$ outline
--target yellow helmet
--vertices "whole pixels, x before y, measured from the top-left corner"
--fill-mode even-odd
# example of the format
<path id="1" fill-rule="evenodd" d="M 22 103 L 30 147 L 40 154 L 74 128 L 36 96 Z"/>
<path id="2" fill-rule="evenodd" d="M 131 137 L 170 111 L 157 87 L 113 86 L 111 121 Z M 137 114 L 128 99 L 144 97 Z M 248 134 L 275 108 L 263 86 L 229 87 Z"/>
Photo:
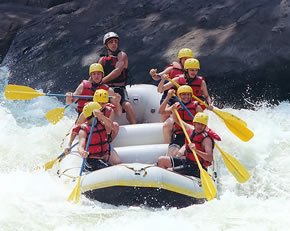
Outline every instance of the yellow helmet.
<path id="1" fill-rule="evenodd" d="M 191 49 L 187 48 L 183 48 L 179 50 L 178 55 L 178 59 L 185 58 L 193 58 L 193 53 Z"/>
<path id="2" fill-rule="evenodd" d="M 90 76 L 92 72 L 98 72 L 96 71 L 101 72 L 104 74 L 104 70 L 102 65 L 98 63 L 94 63 L 90 65 L 89 70 L 89 74 Z"/>
<path id="3" fill-rule="evenodd" d="M 198 112 L 195 116 L 193 120 L 193 122 L 201 123 L 202 124 L 207 126 L 208 122 L 208 115 L 202 112 Z"/>
<path id="4" fill-rule="evenodd" d="M 99 89 L 95 91 L 93 99 L 94 102 L 103 103 L 108 103 L 109 101 L 109 95 L 107 90 L 101 89 Z"/>
<path id="5" fill-rule="evenodd" d="M 191 93 L 191 95 L 193 95 L 193 91 L 191 87 L 187 85 L 183 85 L 179 87 L 177 91 L 177 94 L 180 99 L 180 94 L 183 93 Z"/>
<path id="6" fill-rule="evenodd" d="M 194 58 L 190 58 L 186 60 L 184 64 L 184 68 L 185 70 L 192 69 L 200 69 L 200 64 L 198 60 Z"/>
<path id="7" fill-rule="evenodd" d="M 99 103 L 95 102 L 90 102 L 86 104 L 83 109 L 83 114 L 85 117 L 86 118 L 90 117 L 95 109 L 99 110 L 101 109 L 101 105 Z"/>

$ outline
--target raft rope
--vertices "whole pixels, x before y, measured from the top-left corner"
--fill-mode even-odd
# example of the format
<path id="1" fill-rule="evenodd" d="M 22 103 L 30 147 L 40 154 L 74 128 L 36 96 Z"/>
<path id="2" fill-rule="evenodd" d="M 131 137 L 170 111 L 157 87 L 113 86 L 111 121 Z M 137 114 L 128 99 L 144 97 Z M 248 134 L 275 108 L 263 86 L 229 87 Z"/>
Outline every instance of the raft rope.
<path id="1" fill-rule="evenodd" d="M 149 165 L 143 168 L 143 167 L 139 169 L 135 169 L 134 167 L 130 167 L 126 165 L 120 165 L 126 167 L 128 169 L 133 171 L 135 175 L 141 175 L 141 172 L 144 172 L 143 176 L 144 178 L 147 174 L 146 168 L 147 169 L 151 167 L 156 167 L 156 165 Z"/>

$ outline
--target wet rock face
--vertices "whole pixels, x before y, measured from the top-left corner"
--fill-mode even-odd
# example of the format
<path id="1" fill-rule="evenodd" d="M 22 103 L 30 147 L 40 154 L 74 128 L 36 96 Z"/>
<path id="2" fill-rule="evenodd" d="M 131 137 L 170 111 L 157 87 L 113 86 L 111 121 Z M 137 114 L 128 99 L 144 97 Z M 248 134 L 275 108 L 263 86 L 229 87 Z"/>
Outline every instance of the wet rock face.
<path id="1" fill-rule="evenodd" d="M 48 8 L 70 1 L 68 0 L 36 0 L 32 1 L 22 0 L 18 0 L 8 1 L 2 0 L 0 3 L 0 61 L 1 63 L 9 49 L 19 29 L 21 28 L 33 18 L 40 13 Z"/>
<path id="2" fill-rule="evenodd" d="M 282 100 L 290 98 L 290 88 L 285 82 L 288 78 L 290 67 L 290 29 L 290 9 L 289 2 L 285 0 L 262 0 L 257 2 L 249 0 L 244 1 L 224 0 L 218 2 L 210 0 L 185 0 L 181 2 L 176 0 L 169 1 L 165 0 L 142 1 L 136 0 L 118 0 L 113 2 L 104 0 L 94 1 L 85 0 L 81 1 L 29 1 L 31 6 L 24 6 L 27 11 L 26 15 L 16 14 L 19 19 L 17 24 L 15 18 L 8 22 L 7 16 L 2 30 L 7 34 L 0 38 L 0 54 L 7 54 L 2 64 L 11 68 L 10 82 L 41 88 L 45 91 L 62 92 L 74 90 L 81 80 L 87 78 L 89 65 L 97 60 L 102 50 L 102 39 L 104 34 L 109 31 L 116 31 L 121 37 L 120 45 L 127 53 L 129 57 L 129 65 L 132 83 L 155 83 L 148 74 L 149 69 L 154 67 L 160 70 L 175 59 L 179 48 L 188 47 L 192 49 L 201 63 L 201 70 L 200 74 L 206 76 L 209 90 L 216 98 L 219 103 L 243 106 L 260 99 L 273 99 Z M 10 8 L 15 10 L 16 5 L 9 3 Z M 18 7 L 26 1 L 18 1 Z M 0 14 L 1 18 L 4 10 Z"/>

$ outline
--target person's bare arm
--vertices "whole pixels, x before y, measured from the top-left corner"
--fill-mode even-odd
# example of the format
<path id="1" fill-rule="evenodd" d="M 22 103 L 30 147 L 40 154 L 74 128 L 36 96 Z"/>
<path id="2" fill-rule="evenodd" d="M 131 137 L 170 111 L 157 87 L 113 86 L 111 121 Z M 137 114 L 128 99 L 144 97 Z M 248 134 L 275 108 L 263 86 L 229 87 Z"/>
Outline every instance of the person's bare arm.
<path id="1" fill-rule="evenodd" d="M 109 96 L 111 96 L 110 99 L 110 103 L 111 103 L 115 106 L 114 111 L 118 116 L 121 116 L 122 114 L 122 107 L 120 103 L 121 98 L 120 94 L 113 92 L 115 91 L 111 88 L 109 88 Z"/>
<path id="2" fill-rule="evenodd" d="M 212 140 L 208 137 L 207 137 L 203 140 L 202 145 L 203 146 L 205 150 L 204 152 L 196 149 L 194 145 L 194 144 L 191 143 L 189 146 L 195 150 L 196 154 L 206 161 L 212 162 L 213 160 L 213 148 L 212 144 L 213 146 Z"/>
<path id="3" fill-rule="evenodd" d="M 171 107 L 168 107 L 168 103 L 171 98 L 175 93 L 176 92 L 172 89 L 170 90 L 169 91 L 166 97 L 162 103 L 159 108 L 159 113 L 161 114 L 165 114 L 169 115 L 173 113 L 172 112 Z"/>
<path id="4" fill-rule="evenodd" d="M 157 81 L 158 80 L 160 80 L 162 75 L 170 73 L 170 72 L 173 68 L 173 66 L 170 66 L 166 68 L 161 72 L 157 73 L 157 69 L 151 69 L 149 73 L 153 79 Z"/>
<path id="5" fill-rule="evenodd" d="M 107 75 L 102 79 L 102 83 L 107 83 L 115 79 L 120 76 L 123 70 L 127 67 L 128 59 L 127 54 L 124 52 L 119 52 L 118 56 L 118 60 L 116 64 L 115 68 L 112 72 Z"/>
<path id="6" fill-rule="evenodd" d="M 203 80 L 201 85 L 202 91 L 203 94 L 209 107 L 208 109 L 211 110 L 213 109 L 212 102 L 211 98 L 208 93 L 207 86 L 204 80 Z"/>
<path id="7" fill-rule="evenodd" d="M 79 125 L 85 122 L 86 120 L 86 119 L 83 112 L 82 111 L 76 122 L 75 121 L 75 125 Z"/>
<path id="8" fill-rule="evenodd" d="M 75 101 L 79 99 L 76 98 L 73 98 L 73 95 L 81 95 L 81 94 L 83 90 L 83 84 L 81 83 L 72 94 L 72 92 L 67 92 L 66 95 L 66 104 L 71 104 L 75 102 Z"/>
<path id="9" fill-rule="evenodd" d="M 164 83 L 166 79 L 167 76 L 168 78 L 167 74 L 166 74 L 162 75 L 162 77 L 160 83 L 158 85 L 157 90 L 159 93 L 163 93 L 166 90 L 170 89 L 174 87 L 173 83 L 169 82 L 165 84 Z M 178 78 L 175 78 L 172 80 L 177 81 L 178 81 Z"/>
<path id="10" fill-rule="evenodd" d="M 104 124 L 105 127 L 107 132 L 110 133 L 113 128 L 113 121 L 109 118 L 104 115 L 100 110 L 95 109 L 93 112 L 94 116 L 97 117 L 97 118 L 100 122 Z"/>
<path id="11" fill-rule="evenodd" d="M 81 129 L 79 132 L 79 140 L 78 151 L 80 155 L 84 158 L 87 158 L 88 154 L 89 153 L 85 151 L 86 140 L 87 134 L 84 130 Z"/>
<path id="12" fill-rule="evenodd" d="M 203 112 L 203 110 L 200 105 L 197 105 L 195 110 L 197 111 L 195 112 Z"/>

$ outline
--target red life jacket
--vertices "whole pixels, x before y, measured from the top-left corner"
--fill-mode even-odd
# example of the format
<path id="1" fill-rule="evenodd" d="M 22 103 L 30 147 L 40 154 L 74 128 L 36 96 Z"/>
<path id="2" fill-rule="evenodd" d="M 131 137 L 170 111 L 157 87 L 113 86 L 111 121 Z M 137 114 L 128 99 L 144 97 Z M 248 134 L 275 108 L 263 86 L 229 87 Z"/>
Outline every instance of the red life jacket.
<path id="1" fill-rule="evenodd" d="M 183 72 L 183 68 L 181 64 L 182 63 L 174 62 L 173 63 L 169 65 L 169 67 L 173 67 L 173 68 L 169 73 L 169 78 L 172 79 L 182 74 L 183 74 L 184 70 Z"/>
<path id="2" fill-rule="evenodd" d="M 108 75 L 116 68 L 116 64 L 118 60 L 117 55 L 115 56 L 111 55 L 107 55 L 100 58 L 99 61 L 102 65 L 104 69 L 104 73 L 106 77 Z M 124 68 L 120 75 L 116 78 L 112 80 L 107 84 L 110 86 L 114 86 L 114 83 L 122 84 L 126 85 L 126 83 L 128 76 L 128 69 L 126 68 Z M 120 50 L 118 53 L 121 52 Z"/>
<path id="3" fill-rule="evenodd" d="M 181 85 L 186 85 L 184 84 L 191 86 L 194 95 L 203 100 L 204 100 L 204 98 L 201 86 L 204 79 L 204 78 L 200 76 L 195 76 L 192 80 L 192 78 L 189 79 L 184 76 L 182 76 L 178 78 L 178 83 Z"/>
<path id="4" fill-rule="evenodd" d="M 208 128 L 206 128 L 202 133 L 196 134 L 194 130 L 193 131 L 190 137 L 190 139 L 195 145 L 196 149 L 200 151 L 205 152 L 205 150 L 202 145 L 203 140 L 207 137 L 209 137 L 212 141 L 213 147 L 214 149 L 214 140 L 220 141 L 221 139 L 214 131 Z M 194 155 L 188 145 L 187 139 L 186 141 L 186 159 L 192 162 L 196 162 Z M 206 168 L 212 164 L 211 162 L 207 161 L 206 161 L 199 156 L 197 155 L 198 158 L 202 166 Z"/>
<path id="5" fill-rule="evenodd" d="M 97 123 L 93 129 L 93 131 L 90 142 L 88 150 L 89 154 L 88 158 L 101 158 L 105 155 L 109 153 L 109 147 L 108 136 L 105 127 L 101 122 L 97 122 Z M 87 133 L 86 142 L 86 144 L 90 133 L 91 125 L 90 125 L 86 122 L 81 125 L 81 129 L 85 131 Z"/>
<path id="6" fill-rule="evenodd" d="M 83 92 L 82 90 L 81 95 L 86 95 L 93 96 L 96 90 L 101 89 L 107 90 L 110 88 L 106 85 L 104 84 L 98 85 L 100 84 L 93 84 L 89 81 L 88 80 L 84 80 L 82 81 L 83 87 Z M 85 104 L 92 101 L 92 99 L 88 99 L 90 98 L 86 99 L 80 99 L 76 102 L 78 103 L 77 109 L 78 113 L 81 113 Z"/>
<path id="7" fill-rule="evenodd" d="M 184 108 L 180 105 L 178 105 L 177 109 L 178 113 L 183 121 L 192 125 L 193 124 L 193 120 L 192 118 Z M 190 101 L 189 103 L 185 104 L 184 104 L 188 110 L 192 113 L 192 114 L 194 117 L 197 112 L 196 113 L 196 108 L 198 104 L 196 101 Z M 174 133 L 177 134 L 183 133 L 183 131 L 181 127 L 176 123 L 174 123 Z"/>

